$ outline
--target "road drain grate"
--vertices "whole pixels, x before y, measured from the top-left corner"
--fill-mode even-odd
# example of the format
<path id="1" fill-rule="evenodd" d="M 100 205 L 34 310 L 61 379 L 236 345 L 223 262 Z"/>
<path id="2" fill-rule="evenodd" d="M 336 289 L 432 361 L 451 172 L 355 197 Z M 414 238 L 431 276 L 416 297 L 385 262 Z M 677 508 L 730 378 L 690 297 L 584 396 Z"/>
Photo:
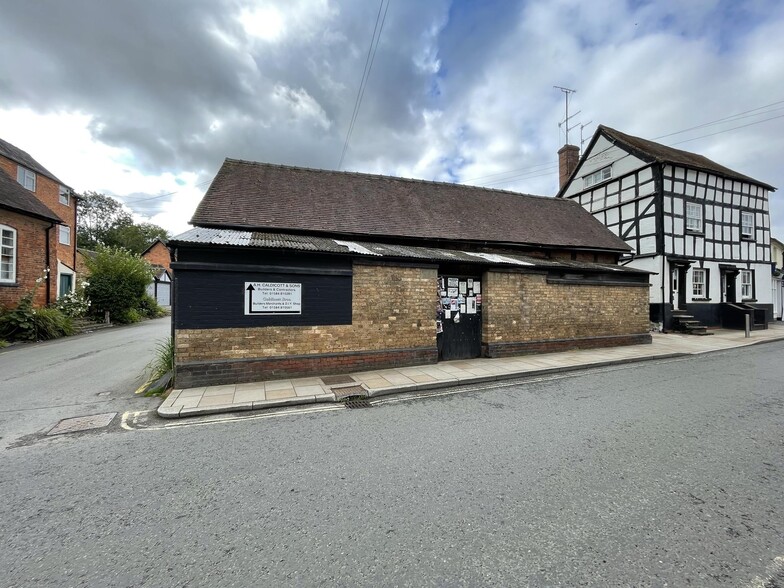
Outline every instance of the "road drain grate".
<path id="1" fill-rule="evenodd" d="M 364 396 L 357 395 L 353 396 L 348 396 L 343 399 L 344 404 L 348 409 L 352 409 L 369 408 L 372 406 L 368 397 Z"/>
<path id="2" fill-rule="evenodd" d="M 108 426 L 118 413 L 115 412 L 102 414 L 94 415 L 64 419 L 60 421 L 45 434 L 49 436 L 77 432 L 102 428 Z"/>

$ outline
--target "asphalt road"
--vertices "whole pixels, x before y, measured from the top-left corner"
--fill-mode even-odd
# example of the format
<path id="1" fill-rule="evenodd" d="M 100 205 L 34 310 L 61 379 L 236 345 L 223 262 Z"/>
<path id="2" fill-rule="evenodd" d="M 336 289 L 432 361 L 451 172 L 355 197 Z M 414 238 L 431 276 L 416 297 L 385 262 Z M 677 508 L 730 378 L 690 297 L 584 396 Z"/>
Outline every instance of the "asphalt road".
<path id="1" fill-rule="evenodd" d="M 285 411 L 276 415 L 163 422 L 149 416 L 133 422 L 148 428 L 130 431 L 114 426 L 105 432 L 48 438 L 1 452 L 0 459 L 0 586 L 698 586 L 784 587 L 784 343 L 774 343 L 684 359 L 649 362 L 587 371 L 525 383 L 479 386 L 469 391 L 416 400 L 394 399 L 365 410 Z"/>
<path id="2" fill-rule="evenodd" d="M 14 346 L 0 351 L 0 450 L 22 437 L 50 427 L 63 418 L 115 411 L 136 410 L 158 406 L 155 399 L 135 397 L 134 392 L 145 380 L 143 376 L 145 367 L 153 357 L 157 342 L 169 336 L 171 323 L 168 317 L 126 326 L 113 328 L 47 342 Z"/>

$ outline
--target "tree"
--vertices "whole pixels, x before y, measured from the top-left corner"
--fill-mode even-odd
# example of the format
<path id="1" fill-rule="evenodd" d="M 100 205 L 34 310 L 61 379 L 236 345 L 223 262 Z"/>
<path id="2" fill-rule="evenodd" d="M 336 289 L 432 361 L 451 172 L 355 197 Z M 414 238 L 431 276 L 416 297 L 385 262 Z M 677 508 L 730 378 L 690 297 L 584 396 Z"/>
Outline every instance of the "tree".
<path id="1" fill-rule="evenodd" d="M 77 237 L 78 246 L 87 249 L 95 249 L 101 245 L 106 245 L 107 234 L 114 228 L 133 225 L 132 215 L 123 209 L 123 205 L 118 200 L 97 192 L 87 191 L 78 198 Z"/>
<path id="2" fill-rule="evenodd" d="M 167 239 L 168 235 L 166 230 L 152 223 L 135 224 L 131 215 L 118 200 L 101 193 L 89 191 L 80 195 L 78 202 L 79 210 L 77 231 L 78 247 L 86 249 L 96 249 L 101 246 L 108 247 L 121 247 L 135 253 L 141 253 L 157 238 Z"/>
<path id="3" fill-rule="evenodd" d="M 105 238 L 105 245 L 123 247 L 135 253 L 143 253 L 158 237 L 163 240 L 167 240 L 168 234 L 166 230 L 152 223 L 141 223 L 114 227 L 109 230 Z"/>

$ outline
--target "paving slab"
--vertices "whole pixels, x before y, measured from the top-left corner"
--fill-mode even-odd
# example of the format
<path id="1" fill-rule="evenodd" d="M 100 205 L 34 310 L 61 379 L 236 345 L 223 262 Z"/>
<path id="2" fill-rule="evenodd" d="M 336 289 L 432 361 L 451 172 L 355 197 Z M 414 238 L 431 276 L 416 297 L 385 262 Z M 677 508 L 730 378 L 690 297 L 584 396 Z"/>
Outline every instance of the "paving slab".
<path id="1" fill-rule="evenodd" d="M 163 418 L 173 418 L 325 402 L 335 402 L 336 396 L 332 388 L 362 385 L 368 390 L 368 395 L 374 397 L 396 393 L 422 391 L 458 385 L 579 369 L 583 367 L 592 367 L 699 354 L 784 339 L 784 323 L 776 322 L 767 331 L 754 331 L 749 339 L 745 338 L 743 331 L 716 330 L 712 337 L 698 337 L 676 333 L 652 333 L 652 344 L 561 352 L 503 358 L 480 358 L 390 369 L 364 371 L 338 375 L 277 380 L 262 382 L 173 390 L 160 406 L 157 413 Z"/>

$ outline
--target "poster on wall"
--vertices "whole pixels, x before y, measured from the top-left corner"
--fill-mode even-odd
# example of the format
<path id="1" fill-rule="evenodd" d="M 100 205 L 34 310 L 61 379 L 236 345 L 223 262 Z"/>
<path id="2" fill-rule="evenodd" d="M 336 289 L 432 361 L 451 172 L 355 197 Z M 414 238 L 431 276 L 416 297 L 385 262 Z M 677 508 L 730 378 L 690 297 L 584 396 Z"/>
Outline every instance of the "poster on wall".
<path id="1" fill-rule="evenodd" d="M 467 286 L 466 282 L 462 281 L 461 281 L 459 285 L 459 293 L 464 296 L 467 292 Z"/>
<path id="2" fill-rule="evenodd" d="M 459 282 L 458 278 L 448 278 L 448 287 L 452 287 L 457 288 L 458 286 L 458 282 Z"/>
<path id="3" fill-rule="evenodd" d="M 301 315 L 302 307 L 301 297 L 302 291 L 302 283 L 295 283 L 245 282 L 244 311 L 245 315 Z"/>
<path id="4" fill-rule="evenodd" d="M 473 290 L 474 294 L 480 294 L 481 292 L 481 284 L 479 281 L 475 281 L 473 286 Z"/>
<path id="5" fill-rule="evenodd" d="M 466 314 L 476 314 L 477 307 L 476 306 L 476 298 L 474 297 L 468 297 L 466 300 Z"/>
<path id="6" fill-rule="evenodd" d="M 442 321 L 438 320 L 437 322 L 436 320 L 436 330 L 437 334 L 438 334 L 443 332 L 443 328 Z"/>
<path id="7" fill-rule="evenodd" d="M 449 289 L 448 287 L 448 296 L 451 298 L 456 298 L 458 294 L 458 288 L 454 287 L 450 287 Z"/>

